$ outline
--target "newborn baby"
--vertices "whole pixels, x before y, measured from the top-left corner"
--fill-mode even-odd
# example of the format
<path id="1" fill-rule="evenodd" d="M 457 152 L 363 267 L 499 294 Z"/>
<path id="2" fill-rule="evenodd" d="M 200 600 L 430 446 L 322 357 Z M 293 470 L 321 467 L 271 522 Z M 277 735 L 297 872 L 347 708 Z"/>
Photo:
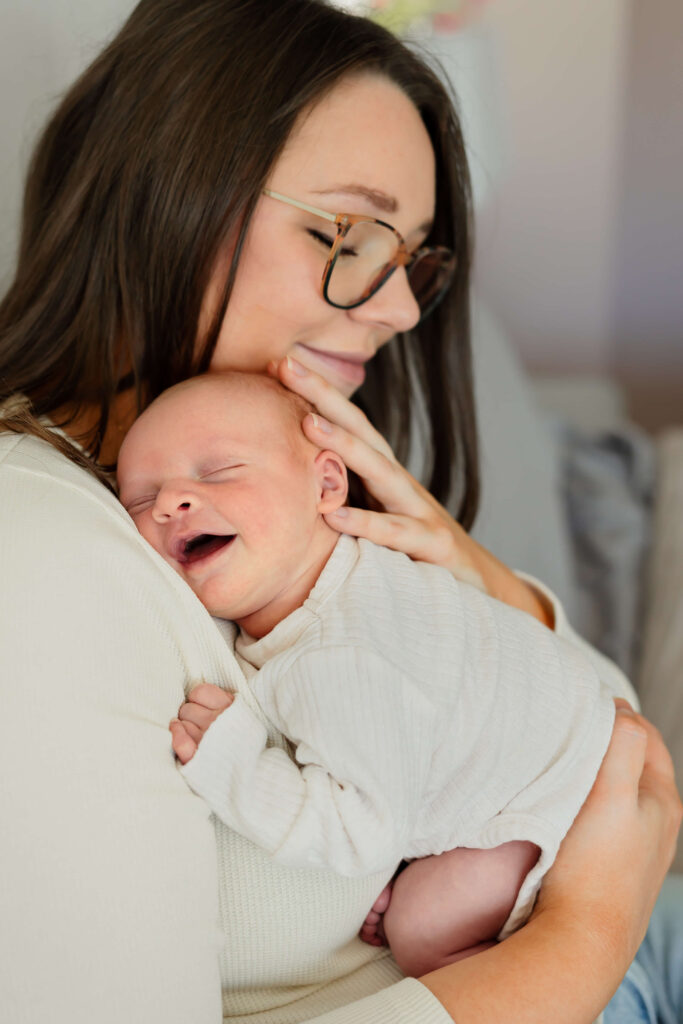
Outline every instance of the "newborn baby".
<path id="1" fill-rule="evenodd" d="M 490 945 L 523 924 L 531 910 L 542 878 L 591 787 L 612 732 L 613 699 L 587 659 L 534 619 L 460 582 L 443 569 L 335 532 L 324 519 L 347 499 L 346 468 L 337 454 L 316 448 L 302 433 L 300 420 L 311 407 L 269 377 L 216 373 L 186 381 L 160 396 L 135 422 L 121 449 L 118 468 L 121 500 L 141 533 L 186 582 L 213 615 L 235 621 L 240 631 L 234 646 L 248 683 L 236 696 L 204 682 L 192 691 L 171 727 L 173 745 L 189 784 L 225 823 L 287 865 L 330 869 L 346 875 L 371 874 L 410 861 L 395 881 L 383 921 L 384 933 L 403 972 L 417 976 Z M 273 725 L 291 741 L 289 753 L 267 741 Z M 373 922 L 364 931 L 372 940 Z"/>

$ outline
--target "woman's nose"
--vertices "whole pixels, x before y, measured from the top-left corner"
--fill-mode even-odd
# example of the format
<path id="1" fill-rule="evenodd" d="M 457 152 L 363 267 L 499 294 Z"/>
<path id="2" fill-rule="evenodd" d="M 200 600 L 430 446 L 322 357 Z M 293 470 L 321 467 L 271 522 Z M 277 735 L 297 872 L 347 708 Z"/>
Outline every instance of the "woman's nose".
<path id="1" fill-rule="evenodd" d="M 157 523 L 164 523 L 171 519 L 197 509 L 200 503 L 197 492 L 187 483 L 166 482 L 159 490 L 152 511 L 152 516 Z"/>
<path id="2" fill-rule="evenodd" d="M 348 310 L 348 315 L 358 321 L 391 327 L 396 332 L 404 332 L 413 328 L 420 320 L 420 309 L 410 286 L 405 268 L 399 266 L 373 296 L 361 305 Z"/>

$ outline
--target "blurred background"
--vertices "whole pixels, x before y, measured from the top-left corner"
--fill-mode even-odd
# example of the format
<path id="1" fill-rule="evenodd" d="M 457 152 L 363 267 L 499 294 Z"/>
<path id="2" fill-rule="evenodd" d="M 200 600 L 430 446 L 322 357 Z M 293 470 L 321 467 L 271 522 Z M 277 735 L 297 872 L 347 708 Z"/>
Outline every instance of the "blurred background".
<path id="1" fill-rule="evenodd" d="M 372 11 L 440 58 L 460 97 L 475 177 L 478 222 L 476 280 L 479 297 L 500 321 L 524 364 L 555 403 L 561 403 L 564 384 L 569 379 L 612 401 L 615 381 L 630 418 L 652 432 L 683 419 L 683 4 L 678 0 L 477 0 L 430 3 L 426 0 L 377 0 Z M 61 92 L 130 11 L 133 0 L 0 0 L 0 123 L 3 141 L 0 159 L 0 283 L 7 285 L 13 263 L 22 178 L 34 136 Z M 358 0 L 339 5 L 359 8 Z"/>

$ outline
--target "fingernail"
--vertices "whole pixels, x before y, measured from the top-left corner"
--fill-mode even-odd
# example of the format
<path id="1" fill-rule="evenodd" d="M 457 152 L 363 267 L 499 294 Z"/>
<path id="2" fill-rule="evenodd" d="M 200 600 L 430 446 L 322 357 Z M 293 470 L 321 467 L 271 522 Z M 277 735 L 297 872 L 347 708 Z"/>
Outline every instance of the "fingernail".
<path id="1" fill-rule="evenodd" d="M 326 434 L 330 434 L 332 431 L 332 426 L 326 419 L 314 413 L 310 413 L 315 428 Z"/>
<path id="2" fill-rule="evenodd" d="M 349 513 L 349 507 L 342 506 L 330 514 L 337 517 L 342 518 L 348 517 Z"/>
<path id="3" fill-rule="evenodd" d="M 308 370 L 301 364 L 287 355 L 286 360 L 289 371 L 290 370 L 298 376 L 303 377 L 308 376 Z"/>

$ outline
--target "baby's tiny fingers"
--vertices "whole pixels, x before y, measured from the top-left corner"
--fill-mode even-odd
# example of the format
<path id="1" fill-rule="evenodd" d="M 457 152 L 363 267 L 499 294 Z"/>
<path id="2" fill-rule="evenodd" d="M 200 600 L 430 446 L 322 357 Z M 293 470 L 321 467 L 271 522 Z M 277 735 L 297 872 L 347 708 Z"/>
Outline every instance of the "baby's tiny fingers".
<path id="1" fill-rule="evenodd" d="M 172 745 L 174 752 L 182 764 L 186 764 L 194 755 L 197 749 L 197 743 L 189 736 L 185 727 L 179 720 L 173 720 L 170 724 L 169 728 L 171 732 L 172 740 Z"/>
<path id="2" fill-rule="evenodd" d="M 208 709 L 198 704 L 189 702 L 182 705 L 178 713 L 178 717 L 182 722 L 194 724 L 203 734 L 219 714 L 219 712 Z"/>
<path id="3" fill-rule="evenodd" d="M 212 684 L 206 683 L 201 683 L 193 688 L 188 695 L 188 702 L 194 703 L 211 710 L 221 711 L 230 706 L 234 699 L 234 695 Z"/>
<path id="4" fill-rule="evenodd" d="M 189 737 L 198 745 L 203 737 L 205 729 L 203 730 L 190 721 L 184 721 L 182 724 Z"/>

